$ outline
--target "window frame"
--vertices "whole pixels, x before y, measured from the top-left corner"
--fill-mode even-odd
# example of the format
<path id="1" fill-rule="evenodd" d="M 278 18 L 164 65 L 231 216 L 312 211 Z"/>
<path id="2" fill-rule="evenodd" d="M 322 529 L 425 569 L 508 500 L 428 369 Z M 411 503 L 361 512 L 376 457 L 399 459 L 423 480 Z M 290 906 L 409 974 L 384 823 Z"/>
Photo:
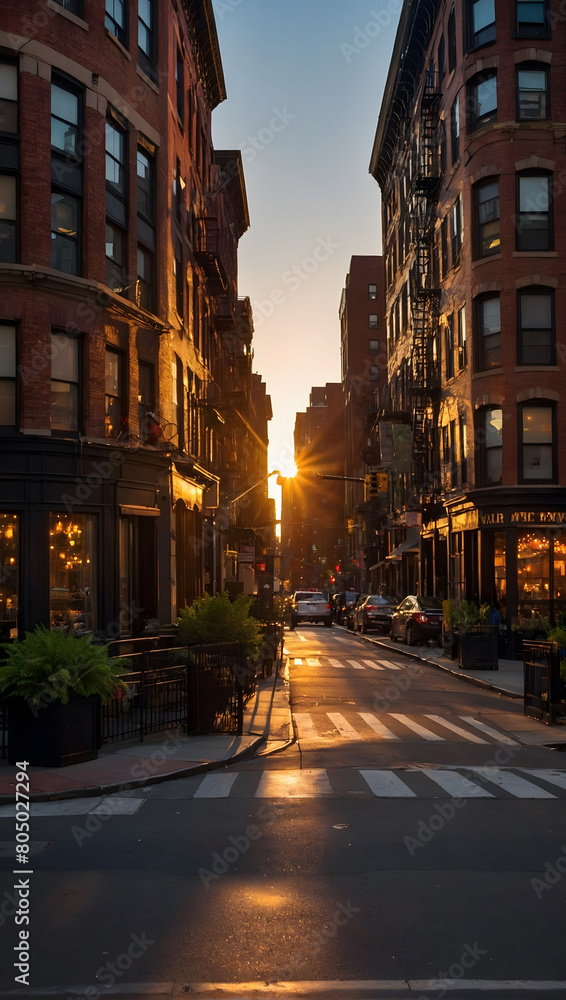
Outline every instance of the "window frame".
<path id="1" fill-rule="evenodd" d="M 368 314 L 368 325 L 370 330 L 379 330 L 379 314 Z"/>
<path id="2" fill-rule="evenodd" d="M 50 378 L 51 397 L 50 402 L 50 422 L 51 434 L 55 436 L 69 436 L 78 437 L 82 430 L 83 382 L 83 366 L 82 336 L 70 334 L 65 331 L 54 328 L 51 331 L 51 345 L 56 337 L 60 338 L 64 337 L 69 341 L 76 343 L 77 357 L 77 381 L 59 378 L 53 378 L 53 362 L 57 355 L 57 351 L 52 349 L 52 360 Z M 65 428 L 54 428 L 52 423 L 53 409 L 53 382 L 76 386 L 76 404 L 77 424 L 76 428 L 71 427 Z"/>
<path id="3" fill-rule="evenodd" d="M 530 62 L 518 63 L 516 67 L 516 121 L 544 121 L 549 120 L 551 116 L 550 109 L 550 66 L 545 63 Z M 520 97 L 521 91 L 519 81 L 519 76 L 521 72 L 539 72 L 544 74 L 545 80 L 545 88 L 542 92 L 545 96 L 545 114 L 537 117 L 521 115 L 521 106 Z"/>
<path id="4" fill-rule="evenodd" d="M 466 125 L 469 132 L 472 132 L 486 125 L 498 121 L 498 113 L 497 74 L 496 69 L 490 69 L 475 75 L 467 84 L 468 113 Z M 481 86 L 490 81 L 495 81 L 495 107 L 485 112 L 480 114 L 478 110 L 479 106 L 478 91 Z"/>
<path id="5" fill-rule="evenodd" d="M 517 252 L 546 252 L 554 250 L 553 172 L 544 170 L 529 170 L 517 172 L 516 177 L 516 248 Z M 521 210 L 521 181 L 530 178 L 547 178 L 547 191 L 548 207 L 545 212 L 530 212 Z M 546 229 L 547 235 L 547 245 L 543 247 L 539 246 L 525 246 L 522 237 L 532 229 L 523 230 L 521 224 L 522 216 L 547 215 L 547 221 Z"/>
<path id="6" fill-rule="evenodd" d="M 54 2 L 70 13 L 82 20 L 84 20 L 84 0 L 54 0 Z"/>
<path id="7" fill-rule="evenodd" d="M 16 96 L 15 100 L 8 97 L 0 97 L 0 102 L 8 106 L 15 106 L 15 113 L 16 125 L 15 129 L 0 129 L 0 135 L 5 136 L 12 140 L 19 135 L 20 100 L 19 73 L 17 60 L 8 57 L 0 53 L 0 65 L 11 67 L 15 72 Z"/>
<path id="8" fill-rule="evenodd" d="M 492 43 L 496 41 L 496 27 L 495 0 L 492 0 L 493 4 L 493 20 L 486 23 L 484 27 L 477 31 L 474 30 L 474 6 L 483 0 L 470 0 L 468 11 L 468 52 Z"/>
<path id="9" fill-rule="evenodd" d="M 0 262 L 5 263 L 17 263 L 20 258 L 20 224 L 19 177 L 19 172 L 6 169 L 0 167 L 0 177 L 5 178 L 9 181 L 13 181 L 14 193 L 14 219 L 0 216 L 0 227 L 5 224 L 8 235 L 13 228 L 13 254 L 5 257 L 0 253 Z"/>
<path id="10" fill-rule="evenodd" d="M 474 259 L 477 260 L 487 258 L 497 254 L 501 253 L 501 230 L 500 199 L 499 176 L 484 178 L 474 185 L 473 191 L 474 203 L 474 227 L 475 231 L 474 246 Z M 495 248 L 487 251 L 483 249 L 484 239 L 482 234 L 484 229 L 491 223 L 497 221 L 499 224 L 498 233 L 499 241 Z M 481 207 L 489 202 L 497 200 L 497 216 L 492 219 L 480 220 L 480 213 Z M 480 201 L 480 196 L 482 191 L 493 185 L 497 185 L 497 198 L 487 199 L 483 202 Z"/>
<path id="11" fill-rule="evenodd" d="M 128 4 L 125 0 L 105 0 L 105 13 L 104 22 L 106 30 L 117 39 L 126 50 L 129 50 L 128 37 L 129 33 Z M 120 26 L 114 16 L 116 8 L 116 4 L 120 5 L 123 11 L 124 17 L 124 25 Z M 112 6 L 113 14 L 108 10 L 110 3 Z"/>
<path id="12" fill-rule="evenodd" d="M 543 19 L 541 27 L 535 27 L 540 22 L 532 22 L 520 21 L 519 17 L 520 5 L 526 0 L 516 0 L 515 11 L 515 38 L 538 38 L 543 39 L 551 37 L 551 25 L 549 15 L 549 5 L 548 0 L 533 0 L 540 3 L 543 9 Z M 522 29 L 521 25 L 525 25 Z"/>
<path id="13" fill-rule="evenodd" d="M 126 358 L 124 352 L 110 344 L 105 344 L 105 437 L 109 440 L 118 440 L 127 425 L 126 396 L 126 381 L 125 377 L 126 367 Z M 115 356 L 118 364 L 118 393 L 111 393 L 107 392 L 106 378 L 108 374 L 106 371 L 106 362 L 110 354 Z M 118 401 L 118 407 L 119 413 L 118 418 L 119 426 L 116 434 L 107 433 L 108 403 L 110 399 Z"/>
<path id="14" fill-rule="evenodd" d="M 475 327 L 476 335 L 474 338 L 476 346 L 475 355 L 475 368 L 476 372 L 483 371 L 490 371 L 501 368 L 501 297 L 499 292 L 495 293 L 491 292 L 480 296 L 475 299 Z M 488 354 L 486 351 L 485 341 L 487 336 L 492 337 L 497 336 L 497 333 L 484 334 L 485 324 L 483 315 L 485 302 L 494 300 L 499 301 L 499 332 L 498 330 L 499 342 L 498 348 L 499 354 L 498 362 L 487 365 L 486 361 Z M 489 353 L 493 352 L 493 347 Z"/>
<path id="15" fill-rule="evenodd" d="M 372 300 L 377 300 L 378 294 L 378 288 L 377 284 L 369 283 L 368 286 L 368 299 L 374 301 Z"/>
<path id="16" fill-rule="evenodd" d="M 458 360 L 458 371 L 460 372 L 466 368 L 468 363 L 467 354 L 467 331 L 466 308 L 465 303 L 457 311 L 457 338 Z"/>
<path id="17" fill-rule="evenodd" d="M 83 203 L 84 189 L 82 144 L 84 135 L 85 93 L 83 87 L 75 81 L 57 73 L 52 73 L 50 89 L 50 126 L 53 119 L 71 125 L 75 124 L 53 112 L 53 88 L 66 92 L 76 98 L 77 106 L 76 141 L 74 150 L 65 150 L 51 143 L 51 268 L 65 274 L 81 276 L 83 269 Z M 75 202 L 76 218 L 76 236 L 70 236 L 59 228 L 53 228 L 53 210 L 55 197 L 65 198 Z M 58 261 L 56 255 L 57 248 L 66 243 L 75 248 L 75 268 L 71 270 L 63 269 L 57 266 Z"/>
<path id="18" fill-rule="evenodd" d="M 502 483 L 503 461 L 503 408 L 499 405 L 489 405 L 480 408 L 478 411 L 479 450 L 479 470 L 480 484 L 485 487 L 497 485 Z M 500 443 L 488 446 L 488 433 L 486 429 L 489 416 L 495 412 L 501 413 L 501 424 Z M 497 479 L 488 479 L 488 452 L 499 451 L 499 462 L 498 462 L 500 473 Z"/>
<path id="19" fill-rule="evenodd" d="M 138 33 L 137 37 L 138 45 L 138 64 L 140 68 L 155 84 L 158 80 L 157 61 L 157 55 L 158 51 L 157 40 L 156 5 L 154 0 L 145 0 L 150 9 L 152 22 L 149 26 L 140 13 L 140 0 L 138 0 L 138 10 L 137 19 Z M 142 25 L 149 37 L 149 54 L 140 46 L 140 32 Z"/>
<path id="20" fill-rule="evenodd" d="M 517 290 L 517 366 L 523 367 L 536 366 L 556 366 L 556 330 L 555 307 L 555 289 L 547 286 L 535 285 L 537 286 L 524 286 Z M 550 359 L 546 361 L 536 360 L 527 361 L 523 360 L 523 333 L 530 330 L 537 331 L 544 329 L 540 325 L 534 328 L 524 326 L 522 320 L 522 297 L 527 295 L 545 297 L 550 298 L 551 323 L 549 328 L 550 334 Z"/>
<path id="21" fill-rule="evenodd" d="M 462 194 L 461 192 L 453 203 L 450 210 L 451 216 L 451 255 L 452 267 L 458 266 L 460 253 L 463 243 L 464 236 L 463 223 L 463 203 Z"/>
<path id="22" fill-rule="evenodd" d="M 451 166 L 455 165 L 460 160 L 460 147 L 461 127 L 459 101 L 459 94 L 457 94 L 450 108 L 450 124 L 451 146 Z"/>
<path id="23" fill-rule="evenodd" d="M 7 329 L 13 331 L 13 346 L 14 366 L 13 375 L 3 375 L 0 370 L 0 384 L 10 384 L 13 388 L 13 397 L 14 419 L 12 423 L 0 423 L 0 431 L 12 431 L 19 426 L 19 390 L 18 367 L 19 341 L 19 333 L 17 321 L 10 322 L 3 319 L 0 322 L 0 330 Z"/>
<path id="24" fill-rule="evenodd" d="M 545 399 L 529 399 L 518 404 L 518 442 L 519 446 L 518 463 L 518 481 L 522 484 L 553 484 L 557 482 L 558 464 L 557 408 L 556 404 L 553 400 Z M 528 409 L 548 409 L 551 413 L 551 443 L 552 469 L 550 477 L 541 477 L 525 476 L 524 455 L 524 449 L 538 442 L 531 442 L 525 443 L 524 436 L 524 411 Z M 548 442 L 540 441 L 538 446 L 544 446 Z"/>
<path id="25" fill-rule="evenodd" d="M 447 314 L 444 330 L 445 362 L 445 373 L 446 381 L 452 380 L 455 376 L 455 350 L 454 327 L 454 313 Z"/>
<path id="26" fill-rule="evenodd" d="M 447 46 L 448 62 L 448 76 L 455 70 L 457 63 L 457 47 L 456 24 L 456 19 L 455 4 L 452 4 L 447 23 L 447 34 L 448 42 Z"/>

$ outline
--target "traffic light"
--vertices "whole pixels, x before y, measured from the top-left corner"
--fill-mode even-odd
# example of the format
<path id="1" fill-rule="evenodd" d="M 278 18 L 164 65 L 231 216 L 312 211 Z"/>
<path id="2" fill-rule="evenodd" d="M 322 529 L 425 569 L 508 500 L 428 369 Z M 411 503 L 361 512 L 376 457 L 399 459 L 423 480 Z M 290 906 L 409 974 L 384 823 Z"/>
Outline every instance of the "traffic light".
<path id="1" fill-rule="evenodd" d="M 365 478 L 365 483 L 368 497 L 371 498 L 387 492 L 388 488 L 388 477 L 386 473 L 374 472 L 366 475 Z"/>

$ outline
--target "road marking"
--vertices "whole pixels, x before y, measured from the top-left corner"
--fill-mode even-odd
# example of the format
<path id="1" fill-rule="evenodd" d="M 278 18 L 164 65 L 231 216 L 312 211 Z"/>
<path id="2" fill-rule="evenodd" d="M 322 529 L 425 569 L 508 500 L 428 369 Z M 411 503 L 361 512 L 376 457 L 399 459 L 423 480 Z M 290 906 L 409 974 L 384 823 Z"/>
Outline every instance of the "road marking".
<path id="1" fill-rule="evenodd" d="M 376 797 L 416 797 L 414 792 L 392 771 L 360 770 L 360 773 Z"/>
<path id="2" fill-rule="evenodd" d="M 310 666 L 320 666 L 320 662 L 318 658 L 307 658 L 307 665 Z"/>
<path id="3" fill-rule="evenodd" d="M 299 665 L 301 666 L 303 665 L 303 661 L 302 658 L 299 658 L 295 657 L 294 660 L 295 665 Z"/>
<path id="4" fill-rule="evenodd" d="M 445 741 L 445 737 L 439 735 L 432 732 L 419 724 L 419 723 L 405 715 L 391 713 L 391 717 L 394 718 L 426 740 L 431 741 Z"/>
<path id="5" fill-rule="evenodd" d="M 327 713 L 328 717 L 338 731 L 340 735 L 346 738 L 359 740 L 360 738 L 358 733 L 347 721 L 340 713 Z"/>
<path id="6" fill-rule="evenodd" d="M 497 742 L 516 746 L 520 745 L 518 741 L 511 738 L 497 730 L 494 729 L 482 722 L 473 718 L 473 717 L 460 716 L 461 719 L 471 725 L 490 736 L 495 737 Z"/>
<path id="7" fill-rule="evenodd" d="M 470 769 L 488 780 L 492 783 L 505 790 L 517 798 L 528 799 L 538 798 L 547 799 L 555 799 L 558 797 L 551 793 L 535 785 L 523 778 L 509 771 L 505 771 L 490 767 L 473 766 Z"/>
<path id="8" fill-rule="evenodd" d="M 205 775 L 194 795 L 194 798 L 223 798 L 228 797 L 239 772 L 232 772 L 228 773 L 214 773 Z"/>
<path id="9" fill-rule="evenodd" d="M 424 774 L 437 784 L 453 798 L 495 798 L 491 793 L 455 771 L 448 771 L 437 769 L 425 769 L 421 771 L 418 772 Z"/>
<path id="10" fill-rule="evenodd" d="M 566 789 L 566 772 L 552 769 L 530 769 L 520 768 L 523 772 L 542 779 L 561 788 Z"/>
<path id="11" fill-rule="evenodd" d="M 436 715 L 426 715 L 425 717 L 435 721 L 438 725 L 443 726 L 456 733 L 465 737 L 470 742 L 482 744 L 487 744 L 487 741 L 476 735 L 465 730 L 451 722 Z"/>
<path id="12" fill-rule="evenodd" d="M 76 816 L 94 814 L 132 815 L 138 810 L 146 799 L 143 797 L 96 796 L 90 797 L 76 798 L 56 801 L 34 802 L 30 803 L 30 814 L 35 817 L 62 816 Z M 0 818 L 16 816 L 16 804 L 0 805 Z"/>
<path id="13" fill-rule="evenodd" d="M 369 667 L 376 670 L 381 671 L 385 669 L 383 666 L 376 662 L 363 659 L 363 663 L 365 664 Z"/>
<path id="14" fill-rule="evenodd" d="M 392 670 L 399 670 L 403 669 L 402 667 L 389 661 L 378 661 L 384 668 Z"/>
<path id="15" fill-rule="evenodd" d="M 385 726 L 371 713 L 358 713 L 365 722 L 369 726 L 384 739 L 400 739 L 397 735 L 392 732 Z"/>
<path id="16" fill-rule="evenodd" d="M 329 658 L 329 663 L 335 668 L 341 668 L 339 669 L 345 668 L 345 664 L 338 660 Z"/>
<path id="17" fill-rule="evenodd" d="M 283 771 L 264 771 L 254 797 L 271 798 L 286 798 L 317 797 L 325 795 L 332 795 L 333 791 L 325 769 L 295 769 Z"/>
<path id="18" fill-rule="evenodd" d="M 365 667 L 357 661 L 355 660 L 348 660 L 347 662 L 355 668 L 353 669 L 365 670 Z"/>
<path id="19" fill-rule="evenodd" d="M 321 738 L 314 726 L 311 715 L 307 713 L 294 713 L 293 717 L 297 726 L 299 739 L 319 739 Z"/>

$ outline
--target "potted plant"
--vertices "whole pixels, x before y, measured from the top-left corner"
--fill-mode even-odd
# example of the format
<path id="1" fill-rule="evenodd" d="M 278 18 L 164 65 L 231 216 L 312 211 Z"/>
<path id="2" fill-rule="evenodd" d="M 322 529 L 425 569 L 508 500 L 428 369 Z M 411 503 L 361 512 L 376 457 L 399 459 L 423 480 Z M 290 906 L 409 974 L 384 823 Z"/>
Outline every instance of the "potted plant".
<path id="1" fill-rule="evenodd" d="M 547 641 L 551 627 L 549 620 L 539 616 L 535 616 L 529 619 L 524 619 L 520 625 L 514 624 L 511 625 L 511 631 L 512 657 L 519 659 L 523 657 L 523 641 Z"/>
<path id="2" fill-rule="evenodd" d="M 455 603 L 452 599 L 443 600 L 442 649 L 443 647 L 443 654 L 453 660 L 457 658 L 458 640 L 456 628 L 457 622 L 457 608 Z"/>
<path id="3" fill-rule="evenodd" d="M 117 690 L 126 690 L 108 656 L 106 647 L 92 644 L 90 636 L 78 637 L 68 632 L 48 629 L 39 624 L 33 632 L 26 632 L 24 640 L 2 644 L 5 659 L 0 665 L 0 692 L 8 701 L 8 763 L 26 759 L 30 765 L 57 767 L 97 758 L 100 742 L 100 703 L 114 696 Z"/>
<path id="4" fill-rule="evenodd" d="M 487 624 L 490 611 L 490 606 L 486 603 L 478 607 L 476 603 L 463 600 L 459 605 L 457 611 L 458 657 L 458 666 L 463 669 L 486 669 L 493 670 L 498 669 L 498 627 Z"/>

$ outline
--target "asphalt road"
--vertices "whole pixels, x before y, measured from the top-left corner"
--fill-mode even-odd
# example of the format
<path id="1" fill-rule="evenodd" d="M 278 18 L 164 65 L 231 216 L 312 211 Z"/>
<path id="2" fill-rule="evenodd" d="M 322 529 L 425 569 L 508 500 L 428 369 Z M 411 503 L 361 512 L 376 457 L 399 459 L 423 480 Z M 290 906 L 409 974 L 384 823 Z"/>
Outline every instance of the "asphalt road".
<path id="1" fill-rule="evenodd" d="M 127 799 L 99 804 L 94 800 L 38 805 L 31 834 L 35 847 L 30 899 L 31 993 L 47 990 L 55 997 L 112 995 L 119 991 L 130 996 L 262 996 L 258 984 L 291 983 L 279 995 L 440 998 L 445 995 L 438 980 L 452 979 L 451 997 L 461 978 L 479 985 L 465 997 L 565 996 L 566 986 L 554 991 L 500 986 L 506 981 L 566 981 L 563 938 L 566 860 L 566 774 L 560 753 L 520 744 L 521 705 L 427 667 L 417 669 L 396 649 L 391 654 L 342 630 L 306 626 L 286 635 L 297 743 L 287 751 L 214 772 L 135 791 Z M 15 989 L 12 952 L 15 942 L 9 841 L 14 841 L 14 819 L 0 815 L 0 861 L 4 890 L 0 907 L 0 995 Z"/>

